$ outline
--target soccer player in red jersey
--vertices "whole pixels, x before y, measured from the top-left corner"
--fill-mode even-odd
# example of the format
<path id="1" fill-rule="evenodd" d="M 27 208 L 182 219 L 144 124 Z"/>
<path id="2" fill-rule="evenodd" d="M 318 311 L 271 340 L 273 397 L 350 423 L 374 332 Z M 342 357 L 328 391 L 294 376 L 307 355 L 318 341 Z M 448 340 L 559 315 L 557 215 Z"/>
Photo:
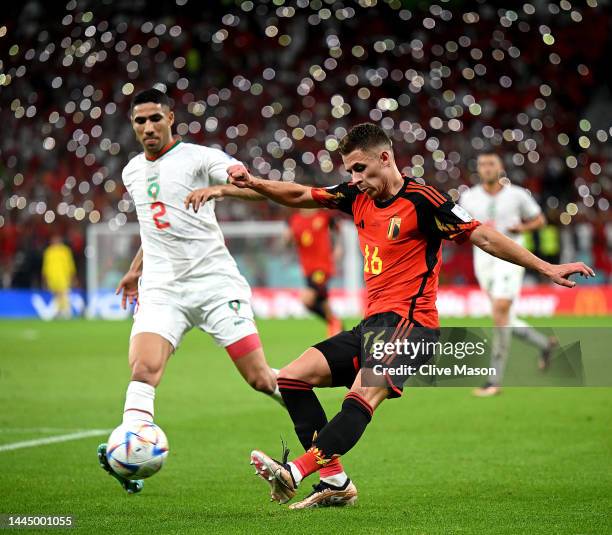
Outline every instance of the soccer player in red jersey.
<path id="1" fill-rule="evenodd" d="M 470 243 L 497 257 L 539 272 L 561 286 L 574 287 L 571 275 L 594 276 L 592 269 L 581 262 L 554 265 L 540 259 L 521 246 L 497 231 L 474 220 L 445 193 L 402 175 L 396 164 L 390 140 L 384 131 L 374 124 L 365 123 L 352 128 L 341 141 L 339 148 L 345 166 L 352 180 L 329 188 L 313 188 L 297 184 L 264 180 L 251 176 L 243 166 L 229 166 L 228 171 L 230 182 L 239 187 L 247 187 L 281 204 L 301 208 L 331 208 L 341 210 L 352 216 L 358 231 L 360 247 L 364 257 L 364 272 L 367 294 L 365 318 L 359 325 L 315 345 L 281 370 L 277 382 L 298 436 L 306 452 L 288 463 L 286 450 L 280 463 L 258 450 L 252 451 L 251 460 L 259 475 L 270 484 L 272 498 L 282 504 L 292 499 L 302 479 L 319 470 L 321 480 L 309 496 L 291 507 L 297 509 L 329 505 L 345 505 L 355 503 L 358 491 L 344 472 L 339 458 L 353 448 L 364 432 L 378 406 L 386 399 L 401 396 L 403 383 L 390 382 L 376 386 L 364 380 L 364 369 L 359 368 L 363 336 L 374 327 L 391 327 L 399 337 L 410 338 L 413 328 L 435 340 L 439 325 L 436 303 L 442 239 Z M 344 386 L 350 388 L 339 412 L 329 422 L 312 388 Z"/>
<path id="2" fill-rule="evenodd" d="M 335 273 L 334 257 L 335 253 L 332 241 L 332 230 L 336 228 L 336 223 L 329 210 L 312 210 L 304 209 L 296 212 L 288 219 L 289 228 L 287 238 L 295 242 L 300 264 L 306 280 L 307 287 L 302 296 L 303 304 L 312 312 L 327 322 L 328 336 L 333 336 L 343 330 L 341 321 L 333 314 L 328 299 L 328 282 Z"/>

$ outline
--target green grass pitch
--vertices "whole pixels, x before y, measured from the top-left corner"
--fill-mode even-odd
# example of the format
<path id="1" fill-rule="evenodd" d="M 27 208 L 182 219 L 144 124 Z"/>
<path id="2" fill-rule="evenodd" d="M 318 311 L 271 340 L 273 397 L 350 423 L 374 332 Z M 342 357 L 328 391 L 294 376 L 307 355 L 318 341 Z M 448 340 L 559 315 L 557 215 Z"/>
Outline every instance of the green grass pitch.
<path id="1" fill-rule="evenodd" d="M 360 491 L 357 507 L 296 512 L 268 501 L 267 485 L 254 476 L 247 460 L 253 447 L 278 455 L 281 434 L 296 454 L 300 449 L 288 416 L 278 405 L 244 385 L 227 356 L 202 333 L 192 331 L 171 361 L 156 397 L 156 421 L 168 433 L 171 451 L 164 470 L 146 482 L 143 493 L 130 497 L 98 467 L 94 454 L 102 436 L 11 451 L 0 451 L 0 514 L 73 514 L 79 531 L 86 533 L 375 533 L 456 534 L 473 533 L 556 533 L 597 534 L 612 533 L 612 393 L 609 388 L 508 388 L 496 399 L 474 399 L 467 388 L 415 388 L 380 408 L 358 446 L 345 457 L 345 466 Z M 0 321 L 0 445 L 65 433 L 32 429 L 110 429 L 119 424 L 128 376 L 127 358 L 129 322 L 58 322 Z M 321 339 L 325 328 L 315 320 L 259 321 L 261 334 L 270 363 L 278 367 L 299 355 L 304 348 Z M 611 326 L 611 318 L 539 320 L 539 325 Z M 344 389 L 319 391 L 329 417 L 338 411 Z M 307 493 L 313 476 L 301 486 L 299 497 Z"/>

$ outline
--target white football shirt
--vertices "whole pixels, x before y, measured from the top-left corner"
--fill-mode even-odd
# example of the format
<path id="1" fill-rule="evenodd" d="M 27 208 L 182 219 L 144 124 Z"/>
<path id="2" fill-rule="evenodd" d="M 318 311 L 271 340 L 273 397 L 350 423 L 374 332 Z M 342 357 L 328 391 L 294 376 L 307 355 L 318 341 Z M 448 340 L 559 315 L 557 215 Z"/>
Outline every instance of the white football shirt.
<path id="1" fill-rule="evenodd" d="M 521 233 L 513 233 L 508 230 L 524 221 L 532 219 L 541 213 L 541 209 L 527 189 L 507 183 L 495 194 L 489 194 L 480 183 L 462 194 L 458 203 L 475 218 L 484 224 L 491 226 L 521 245 L 524 241 Z M 475 266 L 491 261 L 492 257 L 478 247 L 474 247 L 474 258 Z"/>
<path id="2" fill-rule="evenodd" d="M 155 158 L 150 160 L 142 153 L 131 159 L 123 170 L 122 178 L 126 188 L 134 202 L 140 227 L 140 232 L 143 251 L 143 271 L 140 284 L 144 290 L 155 289 L 174 291 L 194 289 L 202 292 L 203 301 L 227 298 L 236 299 L 250 297 L 250 289 L 225 245 L 223 236 L 214 212 L 214 200 L 209 201 L 199 208 L 198 214 L 184 206 L 185 197 L 194 189 L 227 183 L 227 167 L 238 162 L 220 150 L 176 140 Z"/>

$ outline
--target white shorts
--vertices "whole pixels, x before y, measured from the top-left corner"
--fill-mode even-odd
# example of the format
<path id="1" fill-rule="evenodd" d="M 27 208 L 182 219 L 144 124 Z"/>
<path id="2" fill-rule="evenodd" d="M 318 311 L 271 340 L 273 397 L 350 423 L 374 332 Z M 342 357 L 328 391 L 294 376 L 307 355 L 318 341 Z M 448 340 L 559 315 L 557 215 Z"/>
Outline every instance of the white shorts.
<path id="1" fill-rule="evenodd" d="M 488 293 L 489 296 L 494 299 L 505 299 L 514 300 L 520 295 L 525 269 L 522 267 L 493 257 L 491 262 L 475 265 L 475 275 L 482 290 Z"/>
<path id="2" fill-rule="evenodd" d="M 176 350 L 186 332 L 196 327 L 211 335 L 218 346 L 227 347 L 234 343 L 258 332 L 250 303 L 243 298 L 235 299 L 228 298 L 227 301 L 216 301 L 212 303 L 201 303 L 200 291 L 184 292 L 180 297 L 175 294 L 158 290 L 140 291 L 130 338 L 140 333 L 147 332 L 158 334 L 170 342 Z"/>

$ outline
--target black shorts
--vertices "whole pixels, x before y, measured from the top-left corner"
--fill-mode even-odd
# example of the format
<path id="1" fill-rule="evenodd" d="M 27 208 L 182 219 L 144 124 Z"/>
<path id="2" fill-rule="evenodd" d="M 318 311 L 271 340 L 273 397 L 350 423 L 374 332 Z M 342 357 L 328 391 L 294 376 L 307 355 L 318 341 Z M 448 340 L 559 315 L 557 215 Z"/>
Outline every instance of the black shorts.
<path id="1" fill-rule="evenodd" d="M 315 291 L 317 295 L 317 299 L 322 300 L 326 300 L 328 297 L 328 287 L 327 285 L 329 278 L 327 274 L 320 270 L 317 270 L 311 274 L 306 277 L 306 285 Z"/>
<path id="2" fill-rule="evenodd" d="M 378 341 L 388 342 L 397 338 L 403 340 L 436 342 L 439 337 L 439 329 L 425 328 L 410 322 L 405 318 L 393 312 L 386 312 L 373 315 L 364 320 L 352 329 L 338 334 L 313 346 L 325 356 L 331 371 L 333 387 L 342 386 L 350 388 L 353 384 L 359 370 L 363 367 L 370 372 L 373 364 L 371 355 L 372 345 L 378 333 L 386 333 L 386 339 Z M 413 357 L 408 360 L 404 358 L 387 359 L 387 366 L 393 368 L 407 362 L 416 367 L 426 363 L 434 356 L 431 351 L 421 351 L 417 357 Z M 409 377 L 399 373 L 395 375 L 385 375 L 390 398 L 401 396 L 403 385 Z"/>

